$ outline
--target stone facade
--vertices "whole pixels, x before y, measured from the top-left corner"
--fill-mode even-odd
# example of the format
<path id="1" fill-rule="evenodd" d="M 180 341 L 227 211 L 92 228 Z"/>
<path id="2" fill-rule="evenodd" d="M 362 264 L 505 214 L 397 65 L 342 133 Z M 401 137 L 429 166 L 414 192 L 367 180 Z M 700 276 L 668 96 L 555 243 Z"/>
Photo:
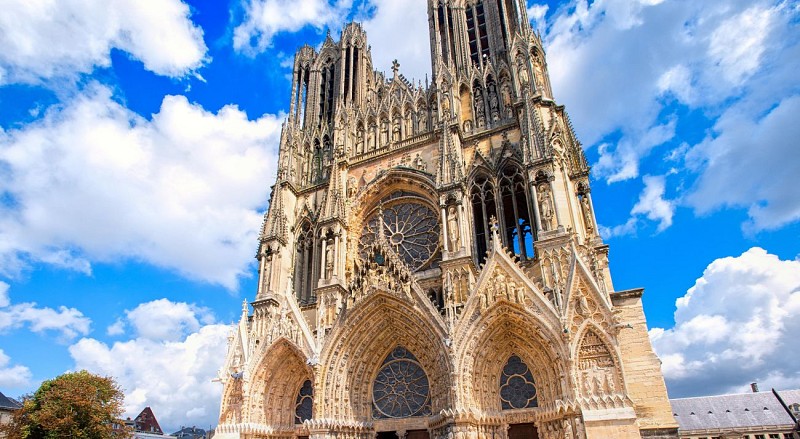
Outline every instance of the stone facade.
<path id="1" fill-rule="evenodd" d="M 396 62 L 389 77 L 373 70 L 367 35 L 357 23 L 346 26 L 338 42 L 328 37 L 318 52 L 306 45 L 295 56 L 290 113 L 282 130 L 278 174 L 260 237 L 258 290 L 254 301 L 243 306 L 241 321 L 231 334 L 228 354 L 219 376 L 224 386 L 217 437 L 222 438 L 480 439 L 676 437 L 677 424 L 672 417 L 659 362 L 649 343 L 640 290 L 615 292 L 608 266 L 608 248 L 598 234 L 589 185 L 589 168 L 564 109 L 553 100 L 541 38 L 531 29 L 523 0 L 429 1 L 433 82 L 415 85 L 402 75 Z"/>

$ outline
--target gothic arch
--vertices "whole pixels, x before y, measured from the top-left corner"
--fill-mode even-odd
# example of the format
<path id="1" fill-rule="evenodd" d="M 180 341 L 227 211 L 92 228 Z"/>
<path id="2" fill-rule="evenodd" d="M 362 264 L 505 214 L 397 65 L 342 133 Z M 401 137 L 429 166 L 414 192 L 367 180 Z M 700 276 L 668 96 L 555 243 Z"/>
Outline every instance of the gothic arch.
<path id="1" fill-rule="evenodd" d="M 348 419 L 355 421 L 369 421 L 372 417 L 372 383 L 387 355 L 397 346 L 402 346 L 412 352 L 427 375 L 429 381 L 432 411 L 435 413 L 452 405 L 450 378 L 452 367 L 443 341 L 446 337 L 445 329 L 433 316 L 421 311 L 413 304 L 384 292 L 376 292 L 351 311 L 344 310 L 345 314 L 329 336 L 321 354 L 319 398 L 315 402 L 315 413 L 324 418 Z"/>
<path id="2" fill-rule="evenodd" d="M 500 387 L 500 378 L 502 370 L 511 355 L 518 355 L 530 369 L 537 386 L 539 406 L 551 406 L 563 395 L 565 383 L 561 380 L 567 348 L 559 343 L 560 336 L 547 328 L 546 324 L 538 319 L 520 305 L 502 301 L 489 308 L 467 328 L 462 328 L 464 336 L 459 336 L 457 343 L 459 390 L 462 394 L 461 399 L 474 401 L 478 408 L 484 412 L 493 413 L 501 410 Z"/>
<path id="3" fill-rule="evenodd" d="M 252 363 L 257 364 L 248 380 L 250 385 L 247 401 L 258 409 L 251 411 L 248 422 L 268 425 L 276 429 L 294 429 L 296 400 L 299 391 L 305 381 L 310 380 L 314 382 L 312 369 L 308 366 L 306 357 L 292 342 L 284 338 L 279 338 Z"/>
<path id="4" fill-rule="evenodd" d="M 576 389 L 575 393 L 586 398 L 597 398 L 617 396 L 625 393 L 625 386 L 619 353 L 605 331 L 593 322 L 587 321 L 583 325 L 571 348 L 574 361 L 574 384 Z"/>

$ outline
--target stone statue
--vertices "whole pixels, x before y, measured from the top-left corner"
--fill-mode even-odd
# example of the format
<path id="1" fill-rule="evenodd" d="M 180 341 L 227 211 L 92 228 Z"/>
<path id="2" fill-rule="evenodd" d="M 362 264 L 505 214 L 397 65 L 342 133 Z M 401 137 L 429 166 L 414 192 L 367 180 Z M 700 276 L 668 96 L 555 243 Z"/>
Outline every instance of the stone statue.
<path id="1" fill-rule="evenodd" d="M 568 420 L 564 420 L 563 426 L 564 434 L 564 439 L 574 439 L 573 427 L 572 426 L 571 422 Z"/>
<path id="2" fill-rule="evenodd" d="M 450 247 L 450 251 L 457 251 L 460 246 L 460 241 L 459 224 L 457 214 L 456 207 L 451 205 L 448 209 L 448 231 Z"/>
<path id="3" fill-rule="evenodd" d="M 333 270 L 334 261 L 333 250 L 333 240 L 328 240 L 326 247 L 325 256 L 325 278 L 328 279 L 332 276 Z"/>
<path id="4" fill-rule="evenodd" d="M 524 64 L 525 63 L 520 62 L 518 68 L 520 84 L 523 86 L 527 86 L 529 82 L 529 78 L 528 71 Z"/>
<path id="5" fill-rule="evenodd" d="M 418 115 L 418 119 L 419 133 L 423 133 L 427 131 L 427 116 L 424 110 L 420 110 Z"/>
<path id="6" fill-rule="evenodd" d="M 542 226 L 545 231 L 553 230 L 555 228 L 554 223 L 555 215 L 549 188 L 547 184 L 541 184 L 538 189 L 539 189 L 538 199 L 541 217 L 542 217 Z"/>
<path id="7" fill-rule="evenodd" d="M 485 112 L 484 103 L 482 95 L 482 92 L 480 88 L 476 88 L 474 94 L 474 103 L 477 125 L 478 128 L 483 128 L 485 125 Z"/>
<path id="8" fill-rule="evenodd" d="M 591 212 L 591 208 L 588 199 L 588 195 L 584 194 L 581 198 L 580 202 L 587 232 L 590 234 L 594 232 L 594 227 Z"/>

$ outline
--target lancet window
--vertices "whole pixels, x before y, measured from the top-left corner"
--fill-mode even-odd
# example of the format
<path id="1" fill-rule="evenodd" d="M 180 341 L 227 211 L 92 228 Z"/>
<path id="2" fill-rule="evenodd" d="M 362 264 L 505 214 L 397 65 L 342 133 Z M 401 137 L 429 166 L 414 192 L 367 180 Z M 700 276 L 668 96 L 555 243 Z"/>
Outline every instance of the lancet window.
<path id="1" fill-rule="evenodd" d="M 315 281 L 314 275 L 316 265 L 314 261 L 315 242 L 313 229 L 308 221 L 304 221 L 301 225 L 297 236 L 295 258 L 294 264 L 295 268 L 295 273 L 294 286 L 297 298 L 301 304 L 305 304 L 313 302 L 312 292 Z"/>
<path id="2" fill-rule="evenodd" d="M 296 401 L 295 408 L 295 424 L 301 424 L 305 421 L 311 419 L 312 415 L 313 397 L 313 387 L 310 380 L 306 380 L 299 391 Z"/>
<path id="3" fill-rule="evenodd" d="M 431 415 L 429 383 L 427 375 L 415 356 L 402 346 L 397 346 L 384 360 L 374 380 L 372 393 L 373 401 L 373 418 L 400 418 Z"/>
<path id="4" fill-rule="evenodd" d="M 516 355 L 512 355 L 505 364 L 500 379 L 500 396 L 501 408 L 504 410 L 530 408 L 538 406 L 537 392 L 534 380 L 530 369 L 520 357 Z"/>
<path id="5" fill-rule="evenodd" d="M 334 87 L 334 65 L 331 64 L 321 69 L 321 75 L 319 101 L 319 120 L 320 126 L 324 121 L 331 125 L 333 113 L 333 101 L 335 92 Z"/>
<path id="6" fill-rule="evenodd" d="M 473 4 L 466 7 L 465 14 L 466 12 L 467 29 L 469 42 L 470 56 L 473 63 L 482 67 L 482 58 L 489 57 L 490 53 L 489 44 L 489 38 L 486 25 L 486 12 L 483 1 L 478 1 Z"/>
<path id="7" fill-rule="evenodd" d="M 514 163 L 507 163 L 498 173 L 496 178 L 484 171 L 476 174 L 471 181 L 470 196 L 472 207 L 475 241 L 474 251 L 477 263 L 482 264 L 485 260 L 491 237 L 490 225 L 490 218 L 495 217 L 500 228 L 499 232 L 504 246 L 512 251 L 523 259 L 532 259 L 534 255 L 533 243 L 535 239 L 533 232 L 532 222 L 533 217 L 530 210 L 526 188 L 526 180 L 520 167 Z"/>

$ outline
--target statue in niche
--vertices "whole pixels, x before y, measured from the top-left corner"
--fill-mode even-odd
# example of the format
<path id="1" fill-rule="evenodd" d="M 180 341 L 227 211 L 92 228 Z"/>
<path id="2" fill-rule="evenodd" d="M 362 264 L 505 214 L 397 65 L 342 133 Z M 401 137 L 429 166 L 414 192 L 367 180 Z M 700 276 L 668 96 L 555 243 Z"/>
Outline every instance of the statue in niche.
<path id="1" fill-rule="evenodd" d="M 458 251 L 460 244 L 460 239 L 459 224 L 456 207 L 452 204 L 448 209 L 448 230 L 450 247 L 450 251 Z"/>
<path id="2" fill-rule="evenodd" d="M 504 82 L 501 88 L 501 94 L 502 100 L 506 115 L 506 118 L 510 118 L 513 117 L 513 111 L 511 97 L 510 88 L 508 82 Z"/>
<path id="3" fill-rule="evenodd" d="M 392 137 L 393 142 L 397 142 L 401 140 L 401 120 L 399 116 L 395 116 L 393 120 Z"/>
<path id="4" fill-rule="evenodd" d="M 356 154 L 362 154 L 364 151 L 364 133 L 363 128 L 359 127 L 356 133 Z"/>
<path id="5" fill-rule="evenodd" d="M 527 86 L 529 82 L 529 78 L 528 71 L 526 67 L 523 62 L 520 62 L 518 66 L 519 79 L 520 83 L 523 87 Z"/>
<path id="6" fill-rule="evenodd" d="M 538 188 L 539 193 L 538 198 L 540 213 L 542 217 L 542 226 L 545 231 L 553 230 L 555 227 L 554 223 L 555 217 L 552 200 L 550 194 L 549 184 L 541 184 Z"/>
<path id="7" fill-rule="evenodd" d="M 405 115 L 405 127 L 406 137 L 409 137 L 413 135 L 413 120 L 411 111 L 407 111 Z"/>
<path id="8" fill-rule="evenodd" d="M 424 110 L 420 110 L 418 114 L 418 124 L 419 128 L 418 132 L 423 133 L 427 131 L 427 116 Z"/>
<path id="9" fill-rule="evenodd" d="M 348 178 L 347 185 L 347 191 L 346 191 L 348 198 L 350 198 L 354 197 L 358 190 L 358 183 L 355 177 L 351 176 Z"/>
<path id="10" fill-rule="evenodd" d="M 588 235 L 594 233 L 594 227 L 591 213 L 591 209 L 588 198 L 588 194 L 583 194 L 580 198 L 580 202 L 585 224 Z"/>
<path id="11" fill-rule="evenodd" d="M 426 172 L 427 170 L 427 165 L 418 152 L 413 161 L 413 167 L 421 171 Z"/>
<path id="12" fill-rule="evenodd" d="M 543 71 L 541 61 L 538 57 L 534 57 L 534 80 L 536 88 L 540 93 L 544 93 Z"/>
<path id="13" fill-rule="evenodd" d="M 493 85 L 492 87 L 489 88 L 489 97 L 490 111 L 491 117 L 493 122 L 497 122 L 500 119 L 499 114 L 499 104 L 496 91 Z"/>
<path id="14" fill-rule="evenodd" d="M 566 418 L 563 422 L 564 439 L 574 439 L 573 427 L 572 426 L 571 422 L 567 419 Z"/>
<path id="15" fill-rule="evenodd" d="M 582 316 L 586 316 L 590 311 L 589 305 L 587 300 L 585 296 L 580 292 L 576 300 L 575 305 L 575 309 L 577 314 Z"/>
<path id="16" fill-rule="evenodd" d="M 482 129 L 485 125 L 485 111 L 483 97 L 482 92 L 480 88 L 476 88 L 474 94 L 474 103 L 476 118 L 477 128 Z"/>
<path id="17" fill-rule="evenodd" d="M 266 292 L 270 291 L 272 275 L 273 268 L 273 264 L 272 264 L 274 256 L 271 249 L 267 249 L 264 255 L 265 271 L 263 281 L 263 292 Z"/>
<path id="18" fill-rule="evenodd" d="M 332 239 L 328 239 L 327 241 L 325 253 L 325 278 L 330 279 L 333 273 L 334 257 L 334 242 Z"/>
<path id="19" fill-rule="evenodd" d="M 381 122 L 380 145 L 383 146 L 387 144 L 388 144 L 389 138 L 389 123 L 387 119 L 382 119 Z"/>
<path id="20" fill-rule="evenodd" d="M 464 121 L 463 125 L 463 129 L 465 133 L 471 133 L 473 129 L 473 124 L 472 120 L 471 120 L 467 119 L 469 120 Z"/>
<path id="21" fill-rule="evenodd" d="M 371 151 L 375 149 L 376 147 L 376 140 L 375 136 L 376 126 L 372 123 L 369 128 L 367 142 L 368 149 Z"/>
<path id="22" fill-rule="evenodd" d="M 448 94 L 444 93 L 442 97 L 442 106 L 441 104 L 442 112 L 443 116 L 446 118 L 450 116 L 450 99 Z"/>

